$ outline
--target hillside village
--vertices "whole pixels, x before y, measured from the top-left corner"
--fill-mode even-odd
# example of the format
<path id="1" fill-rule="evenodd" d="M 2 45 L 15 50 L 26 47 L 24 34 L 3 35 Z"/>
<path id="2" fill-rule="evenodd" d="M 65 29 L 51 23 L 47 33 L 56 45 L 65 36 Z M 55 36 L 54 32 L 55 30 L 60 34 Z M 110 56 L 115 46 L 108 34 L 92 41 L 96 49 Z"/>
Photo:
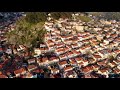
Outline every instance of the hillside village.
<path id="1" fill-rule="evenodd" d="M 28 48 L 22 45 L 11 45 L 7 43 L 4 34 L 10 30 L 14 30 L 15 24 L 16 23 L 10 23 L 13 22 L 9 20 L 9 21 L 4 23 L 0 23 L 2 25 L 6 25 L 4 29 L 0 29 L 0 78 L 119 78 L 120 76 L 120 22 L 115 20 L 110 20 L 108 21 L 103 19 L 97 20 L 95 18 L 93 19 L 89 22 L 84 22 L 75 18 L 70 20 L 71 19 L 64 19 L 60 18 L 60 19 L 55 21 L 50 18 L 49 19 L 49 20 L 45 22 L 44 27 L 47 31 L 45 35 L 45 39 L 44 43 L 41 43 L 38 47 L 34 48 L 34 54 L 31 52 L 29 52 Z M 89 17 L 93 18 L 93 16 L 89 14 Z M 80 14 L 76 14 L 72 16 L 77 16 Z M 85 14 L 81 14 L 79 15 L 83 15 Z"/>

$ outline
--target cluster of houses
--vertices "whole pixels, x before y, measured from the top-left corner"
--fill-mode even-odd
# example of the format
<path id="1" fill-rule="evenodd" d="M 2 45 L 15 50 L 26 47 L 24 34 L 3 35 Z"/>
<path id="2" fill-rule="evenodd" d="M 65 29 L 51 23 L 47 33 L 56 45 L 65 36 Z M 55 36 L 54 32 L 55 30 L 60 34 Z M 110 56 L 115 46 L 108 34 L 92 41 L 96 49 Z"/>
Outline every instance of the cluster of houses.
<path id="1" fill-rule="evenodd" d="M 0 78 L 10 78 L 8 77 L 15 78 L 19 77 L 24 78 L 38 78 L 36 77 L 45 78 L 100 78 L 104 77 L 105 78 L 109 78 L 111 74 L 112 75 L 119 75 L 120 73 L 120 22 L 118 22 L 114 20 L 108 21 L 104 20 L 92 21 L 87 23 L 80 20 L 78 20 L 60 19 L 55 21 L 51 20 L 47 21 L 44 26 L 47 31 L 45 35 L 45 41 L 38 46 L 40 47 L 34 48 L 34 55 L 28 51 L 26 47 L 22 45 L 17 46 L 11 45 L 7 45 L 3 47 L 2 43 L 1 43 L 0 50 L 1 59 L 0 66 Z M 5 41 L 1 38 L 1 42 Z"/>
<path id="2" fill-rule="evenodd" d="M 109 77 L 109 74 L 120 74 L 119 64 L 120 60 L 120 35 L 120 23 L 114 20 L 108 21 L 100 20 L 96 22 L 94 22 L 86 23 L 81 21 L 64 19 L 63 21 L 61 18 L 61 20 L 54 22 L 50 21 L 45 23 L 45 27 L 47 31 L 47 34 L 45 35 L 45 39 L 44 47 L 40 47 L 42 46 L 40 44 L 39 53 L 41 54 L 48 53 L 52 52 L 55 55 L 50 58 L 49 58 L 45 56 L 44 57 L 45 60 L 41 60 L 39 64 L 40 65 L 50 65 L 56 62 L 59 68 L 59 71 L 62 71 L 63 75 L 63 77 L 78 77 L 78 76 L 74 69 L 77 68 L 83 73 L 84 73 L 84 77 L 88 77 L 91 78 L 96 77 L 100 77 L 100 75 L 105 77 Z M 91 73 L 95 71 L 96 75 L 92 75 Z M 70 76 L 65 76 L 70 72 L 71 72 Z M 51 59 L 52 58 L 53 58 L 52 61 L 51 63 Z M 58 71 L 57 69 L 56 74 Z"/>

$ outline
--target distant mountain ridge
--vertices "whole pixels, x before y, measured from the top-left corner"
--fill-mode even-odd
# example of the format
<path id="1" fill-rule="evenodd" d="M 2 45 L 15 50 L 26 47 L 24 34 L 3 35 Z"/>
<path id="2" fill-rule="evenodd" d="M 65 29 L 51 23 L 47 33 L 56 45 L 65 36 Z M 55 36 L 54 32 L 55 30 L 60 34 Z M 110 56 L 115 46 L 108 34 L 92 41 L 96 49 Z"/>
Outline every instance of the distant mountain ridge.
<path id="1" fill-rule="evenodd" d="M 101 18 L 109 20 L 120 20 L 120 12 L 87 12 L 85 13 L 91 14 L 99 18 Z"/>

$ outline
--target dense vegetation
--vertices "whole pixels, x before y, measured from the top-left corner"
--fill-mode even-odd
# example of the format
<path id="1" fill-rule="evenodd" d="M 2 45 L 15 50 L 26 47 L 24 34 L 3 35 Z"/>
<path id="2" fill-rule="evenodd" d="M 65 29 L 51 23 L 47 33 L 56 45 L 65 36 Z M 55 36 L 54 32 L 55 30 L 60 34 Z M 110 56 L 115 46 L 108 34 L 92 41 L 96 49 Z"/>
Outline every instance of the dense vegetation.
<path id="1" fill-rule="evenodd" d="M 72 12 L 50 12 L 52 17 L 53 17 L 53 18 L 58 20 L 60 18 L 72 18 Z"/>
<path id="2" fill-rule="evenodd" d="M 25 20 L 30 23 L 32 24 L 36 24 L 42 21 L 46 21 L 47 17 L 47 13 L 45 12 L 27 12 L 26 15 Z"/>
<path id="3" fill-rule="evenodd" d="M 78 16 L 75 18 L 84 22 L 88 22 L 92 20 L 90 17 L 86 16 Z"/>
<path id="4" fill-rule="evenodd" d="M 35 12 L 33 13 L 34 12 L 29 13 L 31 12 L 27 13 L 26 17 L 21 18 L 21 19 L 16 22 L 16 26 L 15 30 L 11 31 L 6 34 L 8 42 L 12 44 L 16 44 L 19 45 L 21 44 L 26 46 L 30 48 L 31 47 L 36 46 L 37 42 L 43 42 L 44 40 L 44 35 L 46 32 L 47 31 L 43 29 L 43 25 L 45 21 L 47 18 L 42 11 L 42 13 Z"/>

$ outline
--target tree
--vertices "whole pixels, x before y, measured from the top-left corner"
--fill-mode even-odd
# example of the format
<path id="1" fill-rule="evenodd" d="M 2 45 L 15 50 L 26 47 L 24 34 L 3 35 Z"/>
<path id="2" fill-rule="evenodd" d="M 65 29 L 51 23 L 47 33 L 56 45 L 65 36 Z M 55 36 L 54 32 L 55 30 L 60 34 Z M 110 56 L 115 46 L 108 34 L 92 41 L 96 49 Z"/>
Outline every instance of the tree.
<path id="1" fill-rule="evenodd" d="M 75 18 L 84 22 L 88 22 L 92 20 L 90 17 L 86 16 L 80 16 L 80 15 Z"/>
<path id="2" fill-rule="evenodd" d="M 51 15 L 53 18 L 58 20 L 60 18 L 72 18 L 72 13 L 70 12 L 51 12 Z"/>
<path id="3" fill-rule="evenodd" d="M 32 24 L 36 24 L 41 21 L 43 21 L 43 22 L 47 20 L 47 14 L 44 12 L 27 12 L 26 15 L 25 20 L 30 23 Z"/>
<path id="4" fill-rule="evenodd" d="M 43 13 L 35 13 L 35 15 L 31 12 L 32 13 L 27 13 L 27 20 L 26 17 L 21 18 L 21 19 L 16 22 L 16 26 L 15 30 L 11 31 L 6 34 L 7 39 L 10 44 L 19 45 L 23 45 L 29 48 L 33 47 L 34 45 L 35 47 L 38 41 L 39 43 L 44 41 L 44 35 L 46 32 L 47 31 L 43 29 L 44 21 L 46 19 L 41 17 L 47 17 L 43 15 L 45 14 Z"/>

